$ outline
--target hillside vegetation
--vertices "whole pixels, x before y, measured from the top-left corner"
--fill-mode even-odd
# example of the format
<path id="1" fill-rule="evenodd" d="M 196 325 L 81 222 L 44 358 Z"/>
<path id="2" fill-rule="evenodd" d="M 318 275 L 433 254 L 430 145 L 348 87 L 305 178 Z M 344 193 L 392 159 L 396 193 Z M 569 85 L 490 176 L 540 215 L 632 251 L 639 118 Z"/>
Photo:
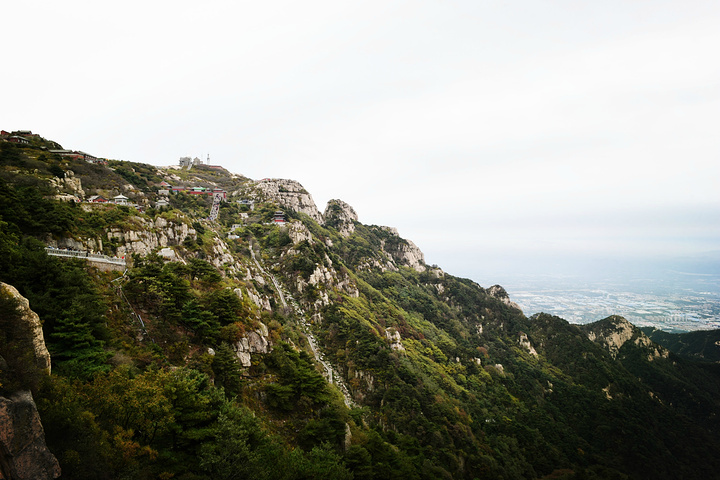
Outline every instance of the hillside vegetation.
<path id="1" fill-rule="evenodd" d="M 43 322 L 43 334 L 52 358 L 52 376 L 21 376 L 22 361 L 0 367 L 0 394 L 22 387 L 33 391 L 50 449 L 62 466 L 62 479 L 313 479 L 504 479 L 713 478 L 720 469 L 720 374 L 716 364 L 700 363 L 668 351 L 619 316 L 581 327 L 544 313 L 527 318 L 497 285 L 485 288 L 424 264 L 421 251 L 391 228 L 362 224 L 347 203 L 332 200 L 322 215 L 297 181 L 267 179 L 259 181 L 213 169 L 164 169 L 119 160 L 98 166 L 52 155 L 39 144 L 19 146 L 0 141 L 0 280 L 17 288 Z M 169 194 L 169 206 L 155 207 L 164 181 L 172 185 L 218 187 L 228 192 L 216 222 L 208 221 L 212 199 L 210 195 Z M 128 270 L 107 270 L 84 260 L 47 256 L 47 245 L 125 257 Z M 140 207 L 67 201 L 69 195 L 83 201 L 95 194 L 110 198 L 121 193 Z M 0 355 L 12 351 L 12 338 L 0 337 Z M 283 211 L 286 223 L 273 222 L 277 211 Z M 6 312 L 10 300 L 0 298 Z"/>

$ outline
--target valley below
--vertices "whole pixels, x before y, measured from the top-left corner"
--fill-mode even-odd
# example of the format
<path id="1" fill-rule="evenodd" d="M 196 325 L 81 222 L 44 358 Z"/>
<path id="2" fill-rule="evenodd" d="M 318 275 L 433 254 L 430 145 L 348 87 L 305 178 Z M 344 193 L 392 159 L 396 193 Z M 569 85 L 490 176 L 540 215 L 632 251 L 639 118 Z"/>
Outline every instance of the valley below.
<path id="1" fill-rule="evenodd" d="M 542 312 L 559 316 L 574 324 L 585 324 L 597 321 L 610 315 L 620 315 L 639 327 L 652 327 L 669 332 L 686 332 L 720 328 L 720 275 L 706 274 L 702 275 L 668 271 L 652 277 L 616 275 L 590 279 L 567 275 L 513 275 L 501 280 L 511 297 L 522 309 L 526 315 Z"/>

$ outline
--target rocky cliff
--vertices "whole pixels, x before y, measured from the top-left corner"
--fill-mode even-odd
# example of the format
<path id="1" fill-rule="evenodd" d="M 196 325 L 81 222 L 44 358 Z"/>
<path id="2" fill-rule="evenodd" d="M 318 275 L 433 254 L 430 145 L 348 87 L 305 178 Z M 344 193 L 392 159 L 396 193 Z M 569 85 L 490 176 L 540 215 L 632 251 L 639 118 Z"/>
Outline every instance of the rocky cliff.
<path id="1" fill-rule="evenodd" d="M 497 299 L 501 301 L 505 304 L 511 307 L 521 311 L 521 308 L 516 303 L 511 301 L 509 296 L 506 290 L 502 286 L 498 285 L 494 285 L 487 289 L 487 293 Z"/>
<path id="2" fill-rule="evenodd" d="M 393 228 L 361 224 L 354 208 L 340 200 L 331 200 L 322 216 L 301 184 L 288 180 L 247 180 L 211 168 L 161 172 L 149 166 L 112 162 L 113 169 L 68 161 L 89 194 L 123 191 L 143 204 L 141 195 L 156 195 L 161 178 L 171 184 L 217 186 L 231 193 L 231 200 L 222 204 L 216 221 L 208 221 L 209 198 L 175 195 L 169 207 L 139 211 L 112 205 L 70 205 L 39 197 L 35 211 L 23 208 L 35 179 L 0 188 L 0 212 L 10 228 L 0 229 L 0 279 L 24 291 L 45 321 L 45 337 L 54 356 L 57 390 L 41 389 L 36 397 L 50 447 L 57 453 L 66 478 L 277 478 L 294 471 L 297 478 L 641 478 L 714 478 L 720 469 L 720 394 L 720 374 L 715 365 L 698 365 L 666 353 L 619 316 L 583 327 L 543 313 L 527 319 L 499 285 L 487 288 L 426 265 L 422 252 Z M 0 353 L 0 426 L 0 477 L 50 479 L 60 473 L 47 449 L 26 376 L 7 375 L 15 366 L 45 373 L 49 360 L 40 347 L 37 315 L 33 324 L 13 320 L 13 329 L 0 328 L 0 344 L 26 345 L 28 356 Z M 20 233 L 60 246 L 140 256 L 124 275 L 99 273 L 82 262 L 43 258 L 41 246 L 23 242 Z M 10 310 L 0 305 L 0 320 L 33 316 L 19 298 Z M 83 195 L 69 174 L 50 194 Z M 285 210 L 286 222 L 270 221 L 277 210 Z M 59 324 L 54 312 L 79 318 Z M 85 339 L 95 345 L 88 356 L 82 346 Z M 70 362 L 89 376 L 75 377 Z M 94 301 L 98 308 L 85 318 Z"/>
<path id="3" fill-rule="evenodd" d="M 30 309 L 28 300 L 20 294 L 13 286 L 0 282 L 0 295 L 12 299 L 17 306 L 15 314 L 9 317 L 15 321 L 8 325 L 3 325 L 4 333 L 8 336 L 7 342 L 12 345 L 14 351 L 27 352 L 32 356 L 32 363 L 39 371 L 50 375 L 51 367 L 50 355 L 46 347 L 43 334 L 41 321 L 36 313 Z"/>
<path id="4" fill-rule="evenodd" d="M 599 321 L 581 327 L 585 332 L 590 340 L 595 342 L 607 349 L 613 358 L 617 358 L 626 345 L 631 345 L 646 351 L 648 362 L 660 357 L 667 358 L 669 354 L 668 350 L 656 344 L 638 328 L 633 325 L 623 317 L 614 315 Z"/>
<path id="5" fill-rule="evenodd" d="M 188 237 L 195 239 L 197 234 L 194 229 L 182 221 L 170 221 L 162 217 L 158 217 L 152 222 L 139 217 L 134 217 L 137 224 L 133 229 L 113 227 L 108 230 L 107 235 L 109 241 L 114 241 L 118 243 L 117 256 L 125 256 L 134 253 L 146 255 L 155 249 L 181 244 Z"/>
<path id="6" fill-rule="evenodd" d="M 63 201 L 82 201 L 85 196 L 85 192 L 82 187 L 82 183 L 80 179 L 76 177 L 73 171 L 66 171 L 63 178 L 54 177 L 49 180 L 51 185 L 57 192 L 55 199 Z"/>
<path id="7" fill-rule="evenodd" d="M 382 227 L 383 230 L 391 234 L 389 241 L 384 241 L 382 245 L 382 250 L 390 256 L 397 266 L 407 266 L 419 272 L 424 272 L 427 268 L 425 264 L 423 252 L 411 241 L 401 238 L 396 228 L 392 227 Z"/>
<path id="8" fill-rule="evenodd" d="M 0 391 L 4 394 L 0 398 L 0 478 L 10 480 L 39 480 L 59 478 L 61 472 L 58 462 L 46 446 L 43 428 L 31 392 L 25 389 L 31 381 L 29 377 L 50 374 L 50 357 L 44 341 L 40 319 L 29 307 L 29 302 L 11 285 L 0 283 L 0 294 L 3 298 L 3 307 L 8 309 L 2 313 L 2 341 L 0 345 L 0 364 L 4 381 L 11 379 L 10 384 L 0 385 Z M 23 389 L 15 390 L 15 384 L 20 385 Z"/>
<path id="9" fill-rule="evenodd" d="M 299 182 L 293 180 L 281 179 L 265 179 L 257 182 L 256 189 L 259 194 L 258 196 L 268 201 L 275 202 L 283 208 L 291 209 L 307 215 L 320 224 L 324 222 L 322 215 L 320 214 L 312 197 Z"/>
<path id="10" fill-rule="evenodd" d="M 358 220 L 358 215 L 352 207 L 344 201 L 336 199 L 332 199 L 328 203 L 325 210 L 324 215 L 326 225 L 333 227 L 346 237 L 352 234 L 355 230 L 355 224 Z"/>
<path id="11" fill-rule="evenodd" d="M 29 391 L 17 391 L 5 397 L 0 397 L 0 478 L 10 480 L 41 480 L 58 478 L 62 474 L 57 460 L 45 445 L 44 432 L 36 406 Z"/>

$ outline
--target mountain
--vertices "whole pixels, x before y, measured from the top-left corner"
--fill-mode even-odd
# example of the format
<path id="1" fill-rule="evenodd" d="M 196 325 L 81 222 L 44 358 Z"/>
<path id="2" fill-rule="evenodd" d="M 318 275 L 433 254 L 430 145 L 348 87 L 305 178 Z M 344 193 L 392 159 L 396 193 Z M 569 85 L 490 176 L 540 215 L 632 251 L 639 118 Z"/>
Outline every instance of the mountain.
<path id="1" fill-rule="evenodd" d="M 715 363 L 720 362 L 720 330 L 705 330 L 682 333 L 671 333 L 660 330 L 653 327 L 643 327 L 642 330 L 651 340 L 673 352 L 683 356 Z"/>
<path id="2" fill-rule="evenodd" d="M 52 374 L 27 387 L 35 398 L 49 449 L 59 460 L 63 479 L 160 478 L 353 478 L 357 479 L 516 478 L 713 478 L 719 467 L 720 374 L 717 365 L 680 356 L 660 345 L 617 315 L 583 327 L 544 313 L 527 318 L 499 284 L 485 288 L 426 264 L 421 250 L 390 227 L 362 224 L 353 208 L 341 200 L 331 200 L 322 212 L 299 182 L 283 179 L 255 180 L 207 165 L 162 168 L 130 162 L 90 159 L 53 152 L 37 139 L 35 144 L 0 143 L 0 280 L 16 288 L 43 322 L 43 334 L 52 359 Z"/>

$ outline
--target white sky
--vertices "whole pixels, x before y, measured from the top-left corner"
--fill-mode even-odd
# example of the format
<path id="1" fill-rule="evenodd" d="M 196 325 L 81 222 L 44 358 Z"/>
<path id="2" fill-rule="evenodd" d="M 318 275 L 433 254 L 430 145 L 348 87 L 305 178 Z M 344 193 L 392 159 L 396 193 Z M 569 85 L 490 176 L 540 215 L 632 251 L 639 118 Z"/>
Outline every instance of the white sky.
<path id="1" fill-rule="evenodd" d="M 714 1 L 392 1 L 119 1 L 30 1 L 3 6 L 0 129 L 29 129 L 66 147 L 105 157 L 162 165 L 175 164 L 180 156 L 211 156 L 211 162 L 252 178 L 277 177 L 297 179 L 311 192 L 321 212 L 328 199 L 341 198 L 354 206 L 363 223 L 395 226 L 425 252 L 427 263 L 436 263 L 448 272 L 478 279 L 492 271 L 551 268 L 592 259 L 678 256 L 720 249 L 720 2 Z"/>

